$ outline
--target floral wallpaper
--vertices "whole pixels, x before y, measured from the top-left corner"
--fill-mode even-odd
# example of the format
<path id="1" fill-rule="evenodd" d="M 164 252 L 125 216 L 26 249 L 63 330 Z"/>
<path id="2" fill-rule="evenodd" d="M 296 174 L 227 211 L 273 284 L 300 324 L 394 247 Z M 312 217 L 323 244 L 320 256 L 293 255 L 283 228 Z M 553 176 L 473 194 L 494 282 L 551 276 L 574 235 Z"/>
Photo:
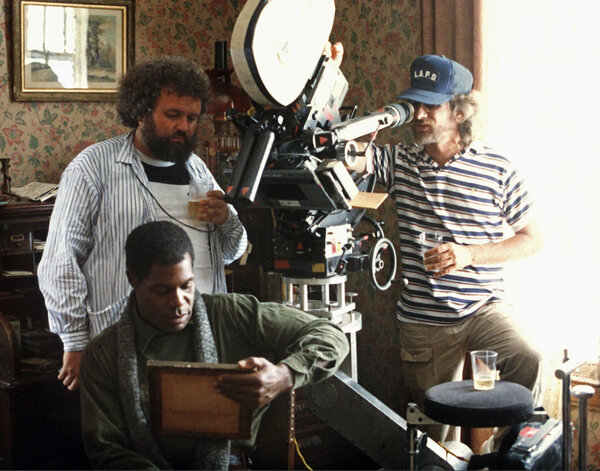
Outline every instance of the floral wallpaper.
<path id="1" fill-rule="evenodd" d="M 120 125 L 112 103 L 92 103 L 14 102 L 11 97 L 12 75 L 11 62 L 12 40 L 12 22 L 11 1 L 5 0 L 0 13 L 0 103 L 2 107 L 0 118 L 0 154 L 11 158 L 10 171 L 13 186 L 20 186 L 33 180 L 57 182 L 63 170 L 78 152 L 92 143 L 123 133 L 127 129 Z M 360 110 L 376 109 L 392 100 L 406 83 L 406 71 L 412 57 L 417 54 L 419 15 L 418 0 L 338 0 L 332 39 L 344 41 L 346 53 L 343 69 L 351 85 L 345 104 L 357 104 Z M 135 5 L 135 61 L 161 54 L 183 55 L 195 59 L 209 69 L 213 66 L 214 40 L 229 40 L 237 15 L 244 4 L 244 0 L 136 0 Z M 208 136 L 212 130 L 208 122 L 203 131 Z"/>
<path id="2" fill-rule="evenodd" d="M 91 144 L 122 133 L 128 130 L 120 124 L 112 103 L 89 103 L 14 102 L 11 97 L 12 76 L 10 52 L 12 47 L 11 30 L 11 1 L 4 0 L 0 17 L 0 155 L 11 158 L 10 167 L 13 187 L 21 186 L 31 181 L 58 182 L 63 170 L 79 151 Z M 351 84 L 344 105 L 357 105 L 359 114 L 394 102 L 397 95 L 408 84 L 408 70 L 411 60 L 420 53 L 420 0 L 337 0 L 336 15 L 331 40 L 344 42 L 345 52 L 342 70 Z M 160 54 L 183 55 L 195 59 L 207 68 L 213 67 L 214 40 L 229 40 L 237 15 L 245 2 L 240 0 L 136 0 L 135 5 L 135 62 Z M 392 408 L 395 402 L 394 384 L 398 380 L 394 365 L 398 354 L 395 350 L 396 332 L 394 317 L 397 285 L 383 293 L 370 289 L 365 272 L 350 276 L 347 290 L 358 292 L 357 310 L 363 314 L 363 330 L 358 334 L 359 382 Z M 395 240 L 395 217 L 392 204 L 388 199 L 382 209 L 372 216 L 386 221 L 386 236 Z M 203 128 L 204 137 L 209 138 L 212 128 L 208 119 Z M 400 133 L 387 131 L 380 139 L 396 139 Z"/>

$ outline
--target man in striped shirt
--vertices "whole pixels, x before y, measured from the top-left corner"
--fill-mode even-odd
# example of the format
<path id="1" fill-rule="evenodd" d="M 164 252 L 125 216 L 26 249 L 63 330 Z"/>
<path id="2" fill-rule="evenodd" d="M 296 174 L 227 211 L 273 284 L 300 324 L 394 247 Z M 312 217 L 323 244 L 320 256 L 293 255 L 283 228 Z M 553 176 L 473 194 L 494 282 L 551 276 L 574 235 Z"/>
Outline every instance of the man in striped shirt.
<path id="1" fill-rule="evenodd" d="M 208 106 L 209 83 L 205 73 L 191 61 L 176 57 L 158 57 L 140 64 L 128 72 L 121 82 L 117 109 L 124 124 L 134 131 L 85 148 L 67 167 L 62 175 L 44 252 L 38 271 L 40 289 L 44 295 L 51 330 L 60 336 L 64 346 L 63 365 L 58 377 L 70 390 L 77 389 L 81 354 L 88 341 L 119 319 L 130 289 L 125 273 L 124 249 L 127 236 L 137 226 L 155 220 L 171 220 L 185 229 L 192 241 L 196 254 L 195 277 L 199 291 L 211 294 L 226 291 L 224 265 L 232 262 L 243 254 L 247 245 L 246 232 L 234 208 L 224 202 L 222 191 L 204 163 L 193 151 L 196 145 L 199 119 Z M 192 212 L 188 210 L 188 189 L 191 183 L 201 183 L 214 187 Z"/>
<path id="2" fill-rule="evenodd" d="M 511 308 L 505 300 L 501 265 L 535 254 L 541 247 L 540 231 L 533 219 L 531 198 L 521 177 L 510 160 L 475 140 L 475 129 L 478 107 L 470 71 L 460 64 L 443 56 L 427 55 L 415 59 L 411 66 L 411 86 L 398 97 L 414 106 L 414 118 L 410 125 L 416 145 L 374 145 L 367 154 L 367 163 L 387 187 L 396 204 L 404 285 L 397 306 L 403 380 L 403 400 L 423 405 L 425 391 L 434 385 L 462 378 L 463 361 L 467 352 L 480 349 L 497 350 L 501 379 L 522 384 L 532 390 L 538 402 L 540 359 L 511 321 Z M 426 431 L 438 441 L 458 438 L 456 428 L 435 426 Z M 503 431 L 498 431 L 489 443 L 496 450 Z M 341 50 L 333 46 L 333 59 L 341 61 Z"/>

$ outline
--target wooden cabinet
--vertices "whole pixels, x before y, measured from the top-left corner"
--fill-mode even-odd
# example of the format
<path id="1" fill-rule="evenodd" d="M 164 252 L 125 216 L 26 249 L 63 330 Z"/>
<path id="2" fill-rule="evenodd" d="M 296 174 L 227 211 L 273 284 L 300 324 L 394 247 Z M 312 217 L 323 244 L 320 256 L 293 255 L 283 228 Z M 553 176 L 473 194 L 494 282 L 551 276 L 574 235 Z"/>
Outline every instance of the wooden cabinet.
<path id="1" fill-rule="evenodd" d="M 37 285 L 37 267 L 41 259 L 48 229 L 49 220 L 53 204 L 18 202 L 11 202 L 0 206 L 0 310 L 3 341 L 0 345 L 0 375 L 13 380 L 20 375 L 22 367 L 32 363 L 25 353 L 32 345 L 30 341 L 33 336 L 47 328 L 47 319 L 43 299 Z M 47 337 L 50 342 L 54 341 L 54 356 L 60 349 L 60 342 L 56 336 L 48 334 Z M 23 345 L 23 338 L 27 339 L 25 349 Z"/>
<path id="2" fill-rule="evenodd" d="M 57 336 L 48 331 L 47 313 L 37 283 L 37 268 L 43 252 L 53 205 L 48 203 L 10 202 L 0 206 L 0 469 L 82 469 L 87 467 L 80 436 L 80 414 L 78 394 L 68 391 L 56 377 L 62 361 L 62 344 Z"/>
<path id="3" fill-rule="evenodd" d="M 0 248 L 1 288 L 19 285 L 22 281 L 27 279 L 31 280 L 35 276 L 47 236 L 49 219 L 53 207 L 51 203 L 11 202 L 0 206 Z"/>

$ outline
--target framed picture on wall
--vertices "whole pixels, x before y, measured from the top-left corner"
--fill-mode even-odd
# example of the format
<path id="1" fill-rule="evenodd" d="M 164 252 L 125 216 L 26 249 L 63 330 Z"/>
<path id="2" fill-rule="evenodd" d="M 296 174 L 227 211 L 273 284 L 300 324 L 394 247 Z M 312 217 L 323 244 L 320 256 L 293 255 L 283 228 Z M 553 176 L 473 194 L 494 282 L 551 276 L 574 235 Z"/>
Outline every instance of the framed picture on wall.
<path id="1" fill-rule="evenodd" d="M 13 93 L 15 101 L 110 101 L 116 99 L 119 79 L 133 63 L 134 53 L 134 0 L 65 0 L 59 1 L 37 0 L 13 0 Z"/>

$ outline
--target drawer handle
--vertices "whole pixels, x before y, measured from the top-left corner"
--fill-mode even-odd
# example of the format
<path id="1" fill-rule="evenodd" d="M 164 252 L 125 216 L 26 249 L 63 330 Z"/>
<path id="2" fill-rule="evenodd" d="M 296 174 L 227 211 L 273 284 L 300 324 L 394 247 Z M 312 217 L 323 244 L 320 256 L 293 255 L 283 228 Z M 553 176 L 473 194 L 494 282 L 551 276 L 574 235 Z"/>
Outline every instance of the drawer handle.
<path id="1" fill-rule="evenodd" d="M 13 242 L 22 242 L 25 238 L 24 234 L 14 234 L 10 236 L 10 241 Z"/>

